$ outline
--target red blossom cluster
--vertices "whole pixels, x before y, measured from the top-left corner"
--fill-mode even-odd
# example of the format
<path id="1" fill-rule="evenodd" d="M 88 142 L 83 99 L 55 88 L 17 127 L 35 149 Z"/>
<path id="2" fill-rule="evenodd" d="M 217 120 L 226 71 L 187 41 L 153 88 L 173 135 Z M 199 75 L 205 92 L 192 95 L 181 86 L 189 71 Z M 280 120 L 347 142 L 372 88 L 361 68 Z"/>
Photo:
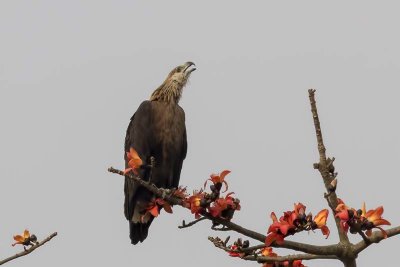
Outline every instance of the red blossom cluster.
<path id="1" fill-rule="evenodd" d="M 269 247 L 274 241 L 278 244 L 282 244 L 285 237 L 295 234 L 302 231 L 307 231 L 311 230 L 320 229 L 324 235 L 328 238 L 330 231 L 326 224 L 327 219 L 329 212 L 327 209 L 321 210 L 314 218 L 310 212 L 307 216 L 305 213 L 306 207 L 302 203 L 298 203 L 294 205 L 294 210 L 290 211 L 286 211 L 278 220 L 274 212 L 271 213 L 271 218 L 273 222 L 270 226 L 267 233 L 268 234 L 265 241 L 266 246 Z"/>
<path id="2" fill-rule="evenodd" d="M 233 197 L 233 192 L 228 193 L 223 197 L 220 195 L 228 190 L 228 185 L 224 177 L 230 173 L 230 171 L 226 170 L 218 174 L 212 174 L 208 180 L 204 183 L 204 188 L 198 191 L 194 191 L 192 195 L 188 195 L 186 191 L 186 187 L 179 187 L 173 191 L 173 196 L 182 199 L 184 206 L 191 210 L 192 214 L 195 214 L 196 219 L 200 218 L 203 213 L 208 212 L 212 217 L 221 218 L 228 220 L 232 219 L 235 211 L 240 210 L 240 203 L 239 199 Z M 167 213 L 172 213 L 172 209 L 170 204 L 161 198 L 156 198 L 151 201 L 142 217 L 143 218 L 150 215 L 157 218 L 158 214 L 162 207 Z M 204 191 L 207 181 L 211 181 L 213 183 L 209 187 L 211 191 L 210 193 Z M 225 190 L 221 193 L 222 185 L 225 185 Z"/>
<path id="3" fill-rule="evenodd" d="M 289 261 L 280 262 L 270 263 L 265 263 L 261 266 L 264 267 L 284 267 L 288 266 L 299 267 L 306 267 L 302 264 L 302 260 L 294 260 L 292 263 L 292 265 L 290 265 Z M 278 256 L 273 250 L 271 247 L 267 247 L 261 250 L 261 255 L 267 257 L 276 257 Z"/>
<path id="4" fill-rule="evenodd" d="M 209 179 L 205 182 L 203 190 L 196 191 L 190 196 L 183 198 L 184 204 L 194 214 L 196 219 L 200 218 L 202 213 L 207 212 L 213 217 L 218 218 L 216 217 L 222 218 L 228 220 L 232 219 L 235 211 L 240 210 L 240 203 L 239 199 L 232 197 L 233 192 L 228 193 L 225 197 L 221 197 L 221 193 L 223 193 L 227 191 L 228 185 L 225 179 L 226 175 L 228 175 L 231 171 L 226 170 L 218 174 L 212 174 Z M 209 187 L 211 191 L 210 193 L 204 191 L 208 181 L 210 181 L 213 183 Z M 221 191 L 223 185 L 225 185 L 225 190 L 222 192 Z"/>
<path id="5" fill-rule="evenodd" d="M 228 252 L 229 256 L 234 257 L 239 257 L 241 258 L 248 254 L 242 252 L 238 252 L 242 249 L 248 248 L 250 243 L 249 242 L 248 240 L 242 241 L 242 240 L 240 237 L 238 240 L 234 242 L 234 244 L 228 247 L 231 250 L 229 251 Z"/>
<path id="6" fill-rule="evenodd" d="M 253 252 L 247 253 L 243 252 L 243 249 L 245 249 L 249 247 L 249 240 L 243 241 L 240 238 L 236 241 L 235 241 L 233 245 L 228 246 L 229 249 L 228 254 L 232 257 L 238 257 L 242 258 L 247 255 L 254 255 L 254 254 L 267 257 L 278 257 L 278 254 L 274 252 L 272 247 L 265 247 L 262 249 Z M 292 262 L 292 265 L 289 264 L 289 261 L 277 262 L 269 263 L 265 263 L 261 266 L 263 267 L 284 267 L 288 266 L 301 267 L 306 267 L 302 264 L 302 260 L 296 260 Z"/>
<path id="7" fill-rule="evenodd" d="M 367 211 L 366 210 L 365 202 L 361 209 L 356 210 L 345 205 L 343 201 L 339 199 L 339 203 L 336 209 L 336 214 L 335 216 L 339 218 L 341 226 L 344 231 L 349 231 L 354 234 L 364 231 L 367 236 L 371 236 L 373 228 L 377 228 L 381 230 L 385 238 L 387 237 L 387 233 L 379 226 L 382 225 L 390 225 L 390 222 L 382 218 L 382 215 L 384 211 L 383 206 L 380 206 L 374 209 Z"/>
<path id="8" fill-rule="evenodd" d="M 168 213 L 172 213 L 172 208 L 170 204 L 164 200 L 160 198 L 155 198 L 157 199 L 153 199 L 149 204 L 144 215 L 142 215 L 142 221 L 144 221 L 144 218 L 149 214 L 154 217 L 157 217 L 159 214 L 160 209 L 163 208 Z"/>

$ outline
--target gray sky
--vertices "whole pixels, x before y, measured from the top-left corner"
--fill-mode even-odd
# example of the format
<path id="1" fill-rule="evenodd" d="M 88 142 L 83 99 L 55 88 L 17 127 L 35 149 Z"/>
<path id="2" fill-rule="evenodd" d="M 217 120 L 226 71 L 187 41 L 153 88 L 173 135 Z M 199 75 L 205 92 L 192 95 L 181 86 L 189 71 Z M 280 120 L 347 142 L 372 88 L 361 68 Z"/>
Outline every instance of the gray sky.
<path id="1" fill-rule="evenodd" d="M 60 235 L 42 249 L 9 264 L 15 266 L 131 266 L 138 264 L 176 266 L 260 266 L 229 257 L 206 240 L 208 235 L 226 237 L 226 233 L 212 232 L 207 222 L 186 230 L 176 229 L 182 219 L 190 220 L 194 217 L 185 210 L 175 207 L 173 216 L 164 213 L 151 225 L 149 238 L 139 246 L 130 246 L 127 223 L 123 215 L 123 178 L 105 172 L 108 166 L 123 168 L 123 142 L 129 119 L 136 109 L 164 79 L 171 68 L 188 60 L 195 62 L 198 68 L 184 92 L 181 105 L 186 111 L 189 147 L 180 182 L 192 189 L 200 188 L 209 174 L 229 169 L 233 172 L 228 177 L 230 188 L 241 200 L 243 209 L 233 219 L 246 227 L 265 233 L 270 222 L 270 211 L 279 213 L 292 208 L 293 202 L 302 201 L 313 214 L 326 207 L 323 195 L 323 185 L 312 165 L 318 158 L 307 92 L 307 88 L 316 88 L 322 126 L 329 155 L 336 157 L 339 182 L 338 195 L 353 207 L 360 207 L 364 200 L 369 208 L 385 205 L 384 217 L 396 225 L 400 224 L 398 212 L 398 163 L 400 159 L 399 94 L 400 49 L 398 5 L 383 1 L 338 1 L 327 5 L 325 1 L 180 1 L 106 1 L 2 0 L 0 4 L 0 170 L 1 174 L 0 205 L 2 213 L 0 228 L 0 258 L 12 255 L 22 248 L 11 248 L 12 236 L 27 227 L 40 238 L 57 230 Z M 359 259 L 359 266 L 393 266 L 399 242 L 398 238 L 392 238 L 368 249 Z M 332 236 L 326 241 L 321 233 L 302 234 L 290 239 L 319 244 L 337 243 L 336 230 L 332 228 Z M 307 266 L 342 266 L 337 262 L 307 262 Z M 328 223 L 333 227 L 331 216 Z"/>

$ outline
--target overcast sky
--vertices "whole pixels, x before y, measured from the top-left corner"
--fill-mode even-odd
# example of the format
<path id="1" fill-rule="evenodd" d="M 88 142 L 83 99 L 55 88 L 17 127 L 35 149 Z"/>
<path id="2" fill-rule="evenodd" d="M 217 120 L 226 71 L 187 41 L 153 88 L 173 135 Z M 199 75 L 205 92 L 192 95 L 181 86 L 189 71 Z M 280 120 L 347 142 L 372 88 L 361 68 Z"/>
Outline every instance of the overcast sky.
<path id="1" fill-rule="evenodd" d="M 108 166 L 123 168 L 123 143 L 129 119 L 142 101 L 146 100 L 173 67 L 189 60 L 195 62 L 198 68 L 184 92 L 181 104 L 186 114 L 189 147 L 180 182 L 192 189 L 199 189 L 211 173 L 228 169 L 233 172 L 227 177 L 230 187 L 241 200 L 242 210 L 235 215 L 234 222 L 265 234 L 270 221 L 269 212 L 281 213 L 292 208 L 294 202 L 302 201 L 313 214 L 326 207 L 321 179 L 312 166 L 318 157 L 307 89 L 315 88 L 328 154 L 335 157 L 339 180 L 338 195 L 350 205 L 359 208 L 364 200 L 369 208 L 385 205 L 384 217 L 396 225 L 400 224 L 398 202 L 400 146 L 399 116 L 400 112 L 399 73 L 400 69 L 399 4 L 378 1 L 337 1 L 327 5 L 325 1 L 163 1 L 39 0 L 35 1 L 1 0 L 0 5 L 0 171 L 1 175 L 0 198 L 1 215 L 0 232 L 0 259 L 22 250 L 11 246 L 13 235 L 28 228 L 41 239 L 56 230 L 60 234 L 50 243 L 28 256 L 16 260 L 8 265 L 26 266 L 145 266 L 260 266 L 230 257 L 209 242 L 207 236 L 228 236 L 226 232 L 211 232 L 208 221 L 184 230 L 176 229 L 183 219 L 189 221 L 194 217 L 186 210 L 176 207 L 173 215 L 163 213 L 151 226 L 149 237 L 143 244 L 132 246 L 129 239 L 128 223 L 123 216 L 123 178 L 106 172 Z M 397 237 L 372 246 L 359 257 L 359 266 L 392 266 L 400 243 Z M 288 239 L 317 244 L 330 244 L 339 241 L 330 215 L 331 237 L 326 241 L 320 232 L 299 235 Z M 305 263 L 309 266 L 342 266 L 340 262 L 318 261 Z M 232 238 L 240 237 L 232 232 Z"/>

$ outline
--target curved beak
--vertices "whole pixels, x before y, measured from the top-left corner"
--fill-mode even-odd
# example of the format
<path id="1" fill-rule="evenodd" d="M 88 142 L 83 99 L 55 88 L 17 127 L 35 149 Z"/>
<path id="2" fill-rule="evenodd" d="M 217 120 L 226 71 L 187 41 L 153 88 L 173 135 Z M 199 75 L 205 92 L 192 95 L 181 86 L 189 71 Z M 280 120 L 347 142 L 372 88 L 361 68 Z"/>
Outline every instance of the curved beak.
<path id="1" fill-rule="evenodd" d="M 195 67 L 191 68 L 189 68 L 196 65 L 194 63 L 189 61 L 190 62 L 186 62 L 183 66 L 184 67 L 184 71 L 183 72 L 187 75 L 196 70 L 196 68 Z"/>

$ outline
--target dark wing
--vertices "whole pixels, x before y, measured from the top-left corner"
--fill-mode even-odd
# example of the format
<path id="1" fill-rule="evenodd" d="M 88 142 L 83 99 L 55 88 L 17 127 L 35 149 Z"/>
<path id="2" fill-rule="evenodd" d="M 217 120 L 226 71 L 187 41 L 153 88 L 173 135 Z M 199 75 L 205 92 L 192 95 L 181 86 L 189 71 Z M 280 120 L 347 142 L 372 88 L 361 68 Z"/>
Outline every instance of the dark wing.
<path id="1" fill-rule="evenodd" d="M 149 140 L 151 140 L 152 130 L 150 126 L 151 118 L 151 101 L 144 101 L 132 117 L 127 129 L 126 133 L 125 144 L 124 148 L 125 152 L 124 159 L 125 157 L 125 165 L 127 168 L 127 158 L 126 154 L 132 146 L 138 153 L 141 158 L 145 163 L 150 156 L 151 152 Z M 134 199 L 138 186 L 134 183 L 128 178 L 125 178 L 124 192 L 125 192 L 124 212 L 127 220 L 131 220 L 132 218 L 134 206 Z M 146 179 L 146 172 L 140 169 L 139 174 L 142 179 Z"/>
<path id="2" fill-rule="evenodd" d="M 180 156 L 177 155 L 177 159 L 175 168 L 174 169 L 173 179 L 172 183 L 172 187 L 177 188 L 179 185 L 180 176 L 183 163 L 183 161 L 186 157 L 187 151 L 187 136 L 185 122 L 185 114 L 183 110 L 179 107 L 180 110 L 182 115 L 181 116 L 181 122 L 182 122 L 181 126 L 183 129 L 181 152 Z"/>

